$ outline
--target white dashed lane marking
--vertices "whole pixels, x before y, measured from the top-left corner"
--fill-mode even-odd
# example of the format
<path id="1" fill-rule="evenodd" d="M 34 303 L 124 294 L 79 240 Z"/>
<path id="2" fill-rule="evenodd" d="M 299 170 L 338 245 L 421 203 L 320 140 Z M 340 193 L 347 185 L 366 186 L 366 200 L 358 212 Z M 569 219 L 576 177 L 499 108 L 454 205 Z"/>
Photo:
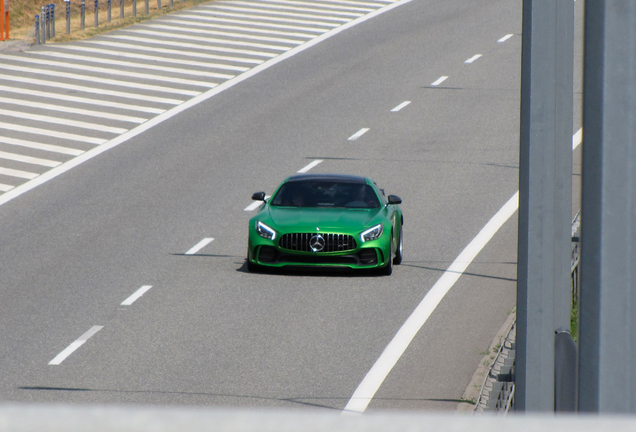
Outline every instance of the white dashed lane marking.
<path id="1" fill-rule="evenodd" d="M 348 138 L 349 141 L 354 141 L 358 139 L 363 135 L 371 129 L 369 128 L 363 128 Z"/>
<path id="2" fill-rule="evenodd" d="M 512 37 L 514 35 L 512 34 L 508 34 L 498 40 L 499 43 L 505 42 L 506 41 Z"/>
<path id="3" fill-rule="evenodd" d="M 439 78 L 430 85 L 433 86 L 437 86 L 441 84 L 443 82 L 448 79 L 448 76 L 442 76 Z"/>
<path id="4" fill-rule="evenodd" d="M 214 240 L 214 238 L 205 238 L 202 240 L 186 252 L 185 251 L 185 255 L 193 255 L 195 254 Z"/>
<path id="5" fill-rule="evenodd" d="M 407 106 L 412 102 L 410 101 L 405 101 L 392 109 L 391 112 L 398 112 L 402 109 Z"/>
<path id="6" fill-rule="evenodd" d="M 315 160 L 298 171 L 296 172 L 301 173 L 305 173 L 307 172 L 322 162 L 324 161 L 322 160 Z"/>
<path id="7" fill-rule="evenodd" d="M 81 336 L 64 350 L 58 354 L 55 358 L 48 363 L 50 365 L 59 365 L 69 356 L 80 347 L 89 339 L 95 334 L 103 328 L 103 326 L 93 326 L 92 328 Z"/>
<path id="8" fill-rule="evenodd" d="M 141 287 L 138 290 L 130 296 L 119 305 L 124 306 L 129 306 L 131 305 L 137 300 L 144 295 L 147 291 L 151 289 L 153 287 L 150 285 L 145 285 Z"/>
<path id="9" fill-rule="evenodd" d="M 482 54 L 477 54 L 472 57 L 466 60 L 465 62 L 466 64 L 470 64 L 481 57 L 482 57 Z"/>

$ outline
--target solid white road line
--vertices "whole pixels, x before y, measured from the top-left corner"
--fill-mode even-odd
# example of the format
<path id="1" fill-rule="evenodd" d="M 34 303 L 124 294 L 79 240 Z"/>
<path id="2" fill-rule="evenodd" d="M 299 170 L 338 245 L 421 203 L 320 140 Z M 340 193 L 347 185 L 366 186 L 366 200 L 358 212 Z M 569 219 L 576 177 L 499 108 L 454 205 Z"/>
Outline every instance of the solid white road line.
<path id="1" fill-rule="evenodd" d="M 105 118 L 140 124 L 148 120 L 147 119 L 103 112 L 66 107 L 66 106 L 55 105 L 43 103 L 39 101 L 37 102 L 0 97 L 0 103 L 2 103 L 23 106 L 51 111 L 63 112 L 68 113 L 94 117 Z"/>
<path id="2" fill-rule="evenodd" d="M 364 134 L 370 130 L 369 128 L 363 128 L 348 138 L 349 141 L 354 141 L 361 137 Z"/>
<path id="3" fill-rule="evenodd" d="M 290 37 L 300 37 L 310 39 L 317 36 L 303 33 L 293 33 L 276 30 L 268 30 L 251 27 L 247 27 L 219 24 L 218 23 L 214 24 L 214 29 L 220 29 L 241 31 L 251 33 L 269 34 L 274 35 Z M 180 20 L 172 19 L 164 19 L 160 21 L 163 23 L 172 23 L 190 27 L 201 27 L 210 28 L 210 24 L 207 22 L 215 20 L 212 18 L 198 18 L 198 20 L 203 22 L 192 22 L 197 20 L 197 18 L 189 16 L 179 15 Z M 288 39 L 284 39 L 274 38 L 276 43 L 277 42 L 293 43 Z M 247 34 L 243 34 L 239 37 L 260 37 Z M 190 21 L 182 21 L 181 19 L 192 20 Z M 299 45 L 306 41 L 302 41 Z"/>
<path id="4" fill-rule="evenodd" d="M 223 74 L 199 71 L 183 68 L 177 68 L 153 65 L 142 63 L 137 63 L 100 58 L 92 56 L 83 56 L 57 52 L 45 51 L 31 51 L 30 55 L 43 55 L 52 57 L 83 61 L 93 63 L 99 63 L 133 68 L 142 69 L 186 75 L 191 75 L 199 77 L 206 77 L 220 79 L 231 79 L 236 75 Z M 163 80 L 170 82 L 176 82 L 167 77 Z M 127 76 L 128 72 L 120 71 Z"/>
<path id="5" fill-rule="evenodd" d="M 304 167 L 298 171 L 296 172 L 301 173 L 305 173 L 307 172 L 322 162 L 324 161 L 322 160 L 314 160 L 314 161 Z"/>
<path id="6" fill-rule="evenodd" d="M 185 251 L 185 255 L 193 255 L 210 243 L 215 239 L 213 238 L 205 238 L 202 240 L 186 252 Z"/>
<path id="7" fill-rule="evenodd" d="M 111 38 L 134 41 L 151 44 L 189 48 L 197 50 L 212 51 L 246 55 L 251 56 L 271 58 L 276 57 L 277 54 L 268 53 L 259 51 L 245 50 L 207 45 L 165 40 L 159 40 L 156 38 L 150 38 L 121 35 L 105 35 Z M 173 37 L 173 35 L 168 35 L 164 32 L 155 32 L 143 30 L 121 30 L 124 31 L 139 34 L 146 34 L 150 36 L 154 35 L 161 35 L 165 37 Z M 175 36 L 183 36 L 183 39 L 197 39 L 197 38 L 180 35 Z M 244 60 L 244 58 L 236 58 L 236 61 Z M 232 61 L 228 56 L 227 60 Z M 176 39 L 181 39 L 181 37 L 176 37 Z"/>
<path id="8" fill-rule="evenodd" d="M 0 175 L 4 175 L 12 177 L 22 178 L 26 179 L 31 180 L 39 176 L 37 174 L 19 170 L 4 168 L 0 167 Z"/>
<path id="9" fill-rule="evenodd" d="M 431 84 L 431 86 L 437 86 L 443 82 L 447 79 L 448 79 L 448 76 L 441 76 L 441 77 L 436 80 L 436 81 Z"/>
<path id="10" fill-rule="evenodd" d="M 391 112 L 397 112 L 399 111 L 411 103 L 411 101 L 405 101 L 392 109 Z"/>
<path id="11" fill-rule="evenodd" d="M 52 365 L 57 365 L 61 364 L 64 360 L 76 350 L 80 347 L 91 337 L 103 328 L 103 326 L 93 326 L 92 328 L 81 336 L 64 350 L 60 353 L 52 360 L 47 364 Z"/>
<path id="12" fill-rule="evenodd" d="M 88 93 L 113 96 L 118 97 L 147 101 L 175 105 L 179 105 L 185 101 L 180 100 L 163 98 L 143 95 L 132 93 L 116 91 L 104 90 L 91 87 L 67 84 L 59 82 L 53 82 L 44 80 L 5 75 L 0 74 L 0 81 L 5 80 L 51 87 L 58 89 L 74 90 Z"/>
<path id="13" fill-rule="evenodd" d="M 118 128 L 80 121 L 69 120 L 62 118 L 18 112 L 0 109 L 0 115 L 43 122 L 80 128 L 105 132 L 119 134 L 124 133 L 129 129 Z"/>
<path id="14" fill-rule="evenodd" d="M 0 151 L 0 158 L 10 160 L 26 163 L 50 167 L 55 167 L 62 164 L 60 162 L 50 160 L 32 157 L 11 153 Z"/>
<path id="15" fill-rule="evenodd" d="M 116 68 L 106 68 L 90 66 L 65 62 L 60 62 L 41 59 L 7 55 L 3 57 L 16 61 L 40 65 L 62 67 L 60 68 L 74 69 L 108 75 L 123 76 L 129 78 L 138 78 L 145 81 L 159 81 L 194 86 L 212 88 L 219 84 L 208 82 L 171 77 L 120 70 Z M 98 77 L 92 77 L 92 81 L 102 82 L 102 78 Z M 110 64 L 114 65 L 118 62 L 111 62 Z"/>
<path id="16" fill-rule="evenodd" d="M 166 32 L 138 29 L 126 29 L 126 31 L 135 33 L 160 36 L 161 37 L 166 37 L 211 43 L 216 43 L 240 46 L 246 46 L 255 48 L 268 49 L 278 51 L 289 51 L 290 47 L 276 45 L 272 45 L 250 42 L 235 41 L 210 37 L 197 37 L 189 35 L 183 35 L 172 32 L 168 35 Z M 263 55 L 263 53 L 249 50 L 241 50 L 226 48 L 215 47 L 215 50 L 229 52 L 233 52 L 251 55 Z M 154 27 L 165 28 L 169 30 L 174 30 L 174 28 L 170 26 L 164 26 L 154 25 Z M 276 55 L 274 54 L 266 53 L 268 58 Z"/>
<path id="17" fill-rule="evenodd" d="M 140 89 L 159 92 L 178 94 L 192 96 L 197 96 L 202 92 L 171 88 L 160 86 L 150 85 L 133 82 L 115 80 L 90 76 L 42 69 L 38 69 L 4 64 L 0 63 L 0 68 L 20 72 L 31 73 L 39 75 L 47 75 L 62 78 L 66 78 L 81 81 L 88 81 L 95 84 L 95 83 Z M 3 75 L 2 79 L 6 79 L 7 77 Z"/>
<path id="18" fill-rule="evenodd" d="M 499 43 L 505 42 L 506 41 L 512 37 L 514 35 L 512 34 L 508 34 L 498 40 Z"/>
<path id="19" fill-rule="evenodd" d="M 67 101 L 87 104 L 101 106 L 117 108 L 128 110 L 159 114 L 164 112 L 167 110 L 160 109 L 126 104 L 79 97 L 47 92 L 3 86 L 0 85 L 0 91 L 6 91 L 21 94 L 25 94 L 47 98 Z"/>
<path id="20" fill-rule="evenodd" d="M 306 27 L 294 26 L 283 24 L 257 23 L 249 20 L 243 20 L 215 17 L 202 16 L 197 14 L 181 14 L 179 17 L 183 19 L 187 19 L 199 21 L 212 22 L 220 22 L 234 24 L 257 25 L 261 27 L 293 30 L 318 33 L 325 33 L 329 31 L 328 29 L 321 29 Z M 280 34 L 292 36 L 303 36 L 303 34 L 282 32 L 276 32 Z M 256 32 L 259 30 L 255 28 L 251 31 Z"/>
<path id="21" fill-rule="evenodd" d="M 356 390 L 344 409 L 343 413 L 361 413 L 365 411 L 374 396 L 392 369 L 408 347 L 415 336 L 423 326 L 440 302 L 480 252 L 503 225 L 517 211 L 519 204 L 519 192 L 518 190 L 490 220 L 460 254 L 435 284 L 402 326 L 374 364 Z M 573 135 L 572 142 L 573 151 L 582 142 L 582 128 Z"/>
<path id="22" fill-rule="evenodd" d="M 0 184 L 0 191 L 5 192 L 7 192 L 15 188 L 15 186 L 3 184 Z"/>
<path id="23" fill-rule="evenodd" d="M 60 146 L 38 143 L 33 142 L 29 141 L 6 137 L 0 136 L 0 143 L 4 143 L 6 144 L 41 150 L 69 155 L 78 156 L 84 153 L 84 151 Z"/>
<path id="24" fill-rule="evenodd" d="M 60 132 L 37 128 L 21 126 L 0 122 L 0 129 L 4 129 L 22 132 L 59 138 L 82 142 L 98 145 L 104 144 L 108 140 L 79 135 Z"/>
<path id="25" fill-rule="evenodd" d="M 44 173 L 35 179 L 24 183 L 5 193 L 0 196 L 0 206 L 47 182 L 101 154 L 147 131 L 157 125 L 164 122 L 238 84 L 314 46 L 351 28 L 408 3 L 413 0 L 399 0 L 378 10 L 323 34 L 261 65 L 257 66 L 234 78 L 221 84 L 217 87 L 189 100 L 166 112 L 157 116 L 108 142 L 64 163 L 63 164 Z"/>
<path id="26" fill-rule="evenodd" d="M 153 287 L 150 285 L 145 285 L 141 287 L 138 290 L 130 296 L 119 305 L 124 306 L 129 306 L 131 305 L 142 296 L 149 290 Z"/>
<path id="27" fill-rule="evenodd" d="M 206 34 L 218 36 L 222 36 L 239 39 L 246 39 L 284 43 L 291 45 L 299 45 L 305 42 L 303 41 L 270 37 L 235 33 L 203 29 L 189 28 L 185 27 L 182 25 L 175 26 L 171 25 L 166 25 L 164 24 L 179 23 L 185 23 L 191 27 L 192 23 L 183 21 L 173 20 L 162 20 L 162 24 L 152 24 L 152 23 L 143 25 L 144 28 L 157 28 L 169 30 L 172 32 L 177 32 L 199 34 Z"/>
<path id="28" fill-rule="evenodd" d="M 507 202 L 484 227 L 460 254 L 431 289 L 399 330 L 362 381 L 345 407 L 343 412 L 360 413 L 365 411 L 377 391 L 418 332 L 426 322 L 437 306 L 478 254 L 506 221 L 515 213 L 518 207 L 518 191 Z"/>
<path id="29" fill-rule="evenodd" d="M 146 55 L 137 53 L 131 53 L 118 50 L 112 50 L 97 48 L 93 48 L 82 46 L 64 46 L 64 49 L 80 51 L 119 57 L 132 58 L 138 60 L 145 60 L 154 61 L 160 63 L 168 63 L 200 67 L 214 69 L 228 70 L 242 72 L 246 71 L 250 68 L 245 67 L 235 66 L 216 63 L 201 62 L 188 60 Z M 123 48 L 126 48 L 125 44 L 121 44 Z M 135 47 L 135 45 L 130 45 L 130 47 Z M 154 49 L 149 49 L 149 51 L 154 51 Z"/>
<path id="30" fill-rule="evenodd" d="M 470 64 L 481 57 L 482 57 L 482 54 L 477 54 L 472 57 L 466 60 L 465 62 L 466 64 Z"/>

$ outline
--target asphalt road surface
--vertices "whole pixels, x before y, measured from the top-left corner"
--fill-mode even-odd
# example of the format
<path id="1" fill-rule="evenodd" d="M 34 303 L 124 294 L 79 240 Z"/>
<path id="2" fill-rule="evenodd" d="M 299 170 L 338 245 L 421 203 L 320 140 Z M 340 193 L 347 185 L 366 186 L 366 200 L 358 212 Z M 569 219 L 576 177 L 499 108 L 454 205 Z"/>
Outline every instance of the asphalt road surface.
<path id="1" fill-rule="evenodd" d="M 65 58 L 84 66 L 83 72 L 58 64 L 30 63 L 19 58 L 59 60 L 47 52 L 84 55 L 200 71 L 205 67 L 187 63 L 196 59 L 164 50 L 206 54 L 206 49 L 186 46 L 200 41 L 145 33 L 138 45 L 165 51 L 155 52 L 95 43 L 117 39 L 108 35 L 65 46 L 46 46 L 0 59 L 0 86 L 0 97 L 23 102 L 3 103 L 0 114 L 1 178 L 5 200 L 0 207 L 0 401 L 156 404 L 257 407 L 291 407 L 342 410 L 399 329 L 453 261 L 518 189 L 518 162 L 521 2 L 506 0 L 415 0 L 408 2 L 324 1 L 326 5 L 369 10 L 335 10 L 353 15 L 320 33 L 297 41 L 293 55 L 276 53 L 223 79 L 193 75 L 188 79 L 216 83 L 210 86 L 175 81 L 184 74 L 164 69 L 170 81 L 127 76 L 128 86 L 102 81 L 80 83 L 76 76 L 43 73 L 98 74 L 105 79 L 124 80 L 113 71 L 132 70 L 130 65 Z M 246 272 L 245 257 L 251 193 L 261 190 L 271 193 L 281 180 L 311 164 L 308 172 L 368 175 L 389 193 L 401 196 L 405 218 L 405 257 L 390 277 L 344 272 L 280 272 L 253 274 Z M 367 409 L 454 410 L 485 351 L 516 301 L 516 213 L 504 224 L 447 293 L 379 387 Z M 151 113 L 113 105 L 99 109 L 129 119 L 94 116 L 92 123 L 125 130 L 98 130 L 79 125 L 102 141 L 77 143 L 77 124 L 61 123 L 45 127 L 51 120 L 14 114 L 27 100 L 43 102 L 35 81 L 19 81 L 25 77 L 109 91 L 134 92 L 161 100 L 128 103 L 157 110 Z M 316 11 L 278 9 L 288 16 L 241 10 L 255 1 L 214 2 L 236 16 L 223 19 L 244 20 L 270 17 L 269 24 L 292 25 L 284 19 L 315 21 Z M 80 150 L 44 158 L 45 149 L 23 144 L 36 143 Z M 86 89 L 63 87 L 51 91 L 64 96 L 90 98 Z M 95 100 L 122 103 L 123 95 L 101 93 Z M 86 101 L 67 99 L 65 107 L 88 109 Z M 40 166 L 5 154 L 22 154 L 40 160 Z M 121 51 L 121 55 L 85 51 L 89 47 Z M 178 94 L 141 85 L 167 85 Z M 165 63 L 140 56 L 173 56 Z M 263 24 L 241 24 L 252 29 L 273 30 Z M 289 2 L 292 8 L 311 9 L 305 2 Z M 133 43 L 131 32 L 121 31 L 126 43 Z M 53 160 L 64 164 L 43 166 L 41 160 Z M 35 174 L 30 178 L 15 176 L 16 171 Z M 86 117 L 66 112 L 66 120 Z M 214 31 L 212 22 L 196 28 Z M 45 109 L 37 115 L 53 115 L 54 109 Z M 56 136 L 37 130 L 55 128 Z M 111 67 L 111 73 L 87 68 Z M 243 38 L 219 35 L 229 41 Z"/>

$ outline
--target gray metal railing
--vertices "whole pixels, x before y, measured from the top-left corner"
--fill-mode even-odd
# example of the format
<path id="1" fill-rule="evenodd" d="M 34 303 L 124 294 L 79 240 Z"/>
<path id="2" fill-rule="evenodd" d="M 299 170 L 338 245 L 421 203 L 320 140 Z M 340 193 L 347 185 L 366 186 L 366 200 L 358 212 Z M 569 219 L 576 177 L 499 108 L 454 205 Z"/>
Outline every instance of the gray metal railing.
<path id="1" fill-rule="evenodd" d="M 501 342 L 495 358 L 494 359 L 482 384 L 478 398 L 475 404 L 474 412 L 498 412 L 507 413 L 513 405 L 514 401 L 515 385 L 514 379 L 515 371 L 515 365 L 516 345 L 515 341 L 516 333 L 516 326 L 515 321 L 512 321 L 512 325 Z"/>
<path id="2" fill-rule="evenodd" d="M 482 385 L 478 399 L 475 406 L 474 412 L 501 412 L 506 413 L 514 406 L 515 380 L 515 355 L 516 351 L 515 338 L 516 327 L 514 323 L 502 343 Z M 572 222 L 571 234 L 572 240 L 571 275 L 572 308 L 576 310 L 578 304 L 580 285 L 580 212 L 578 212 Z M 574 315 L 576 320 L 576 311 Z"/>
<path id="3" fill-rule="evenodd" d="M 111 22 L 112 16 L 113 0 L 88 0 L 88 5 L 86 0 L 57 0 L 58 6 L 63 7 L 63 14 L 66 22 L 65 29 L 65 34 L 70 34 L 73 30 L 71 24 L 73 18 L 79 18 L 79 25 L 76 20 L 74 25 L 77 30 L 85 30 L 86 24 L 86 15 L 93 13 L 94 27 L 98 27 L 106 22 Z M 35 17 L 39 21 L 34 26 L 33 30 L 40 30 L 36 37 L 32 38 L 31 43 L 38 44 L 43 44 L 55 37 L 55 4 L 49 4 L 41 8 L 41 13 Z M 115 6 L 119 1 L 119 19 L 125 19 L 125 12 L 136 18 L 137 14 L 137 2 L 141 0 L 115 0 Z M 151 14 L 149 0 L 144 0 L 145 6 L 145 15 Z M 174 1 L 170 0 L 167 10 L 174 8 Z M 161 0 L 157 0 L 157 6 L 158 10 L 162 8 Z M 100 16 L 100 10 L 106 13 Z M 129 8 L 127 13 L 125 8 Z M 185 0 L 180 3 L 185 3 Z"/>

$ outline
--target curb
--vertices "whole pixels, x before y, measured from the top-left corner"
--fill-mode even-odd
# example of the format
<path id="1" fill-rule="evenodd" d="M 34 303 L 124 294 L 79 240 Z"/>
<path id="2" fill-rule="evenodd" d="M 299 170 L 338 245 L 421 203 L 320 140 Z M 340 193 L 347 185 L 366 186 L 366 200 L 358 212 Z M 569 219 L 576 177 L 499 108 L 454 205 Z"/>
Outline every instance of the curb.
<path id="1" fill-rule="evenodd" d="M 477 406 L 476 404 L 480 397 L 480 393 L 485 380 L 488 376 L 496 358 L 496 354 L 502 345 L 504 340 L 516 321 L 516 312 L 511 312 L 508 316 L 492 341 L 485 356 L 481 360 L 477 369 L 473 375 L 471 380 L 463 394 L 461 399 L 468 402 L 460 402 L 457 406 L 456 411 L 464 413 L 468 412 L 472 413 L 476 410 Z"/>

